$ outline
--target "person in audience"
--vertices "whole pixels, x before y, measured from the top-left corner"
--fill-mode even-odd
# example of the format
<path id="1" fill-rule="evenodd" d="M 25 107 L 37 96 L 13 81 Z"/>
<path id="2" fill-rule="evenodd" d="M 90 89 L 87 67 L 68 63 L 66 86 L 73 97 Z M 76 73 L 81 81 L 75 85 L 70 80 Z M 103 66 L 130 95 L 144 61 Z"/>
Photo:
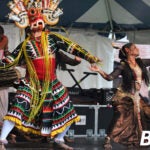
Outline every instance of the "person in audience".
<path id="1" fill-rule="evenodd" d="M 125 145 L 129 147 L 132 147 L 136 149 L 140 146 L 141 135 L 143 130 L 149 130 L 150 128 L 149 124 L 150 118 L 150 107 L 148 102 L 143 100 L 140 94 L 140 89 L 142 84 L 144 83 L 147 85 L 149 84 L 149 80 L 146 67 L 150 66 L 150 59 L 141 59 L 139 56 L 139 50 L 135 44 L 133 43 L 127 43 L 120 49 L 119 54 L 119 58 L 121 59 L 120 63 L 121 64 L 116 67 L 112 73 L 108 74 L 102 70 L 99 66 L 95 65 L 91 65 L 90 70 L 99 73 L 102 77 L 108 81 L 112 81 L 120 75 L 122 75 L 122 82 L 118 88 L 116 93 L 112 100 L 112 103 L 114 111 L 114 115 L 107 132 L 107 135 L 105 140 L 104 147 L 107 150 L 112 148 L 111 141 Z"/>
<path id="2" fill-rule="evenodd" d="M 6 86 L 0 88 L 0 129 L 3 124 L 3 117 L 7 114 L 9 103 L 9 87 L 4 87 Z M 4 30 L 3 26 L 0 25 L 0 60 L 1 60 L 10 54 L 10 52 L 8 50 L 8 37 L 4 34 Z M 15 138 L 16 138 L 15 134 L 11 133 L 10 135 L 9 133 L 9 140 L 11 143 L 15 143 L 16 142 Z"/>
<path id="3" fill-rule="evenodd" d="M 3 26 L 0 25 L 0 47 L 1 53 L 4 55 L 1 55 L 1 57 L 6 56 L 9 54 L 8 47 L 8 37 L 4 34 L 4 30 Z"/>
<path id="4" fill-rule="evenodd" d="M 1 87 L 0 90 L 0 126 L 2 125 L 3 121 L 4 114 L 5 116 L 8 110 L 8 88 L 6 87 Z M 4 33 L 4 29 L 1 25 L 0 28 L 0 60 L 1 60 L 6 56 L 7 56 L 9 52 L 8 51 L 8 38 Z"/>

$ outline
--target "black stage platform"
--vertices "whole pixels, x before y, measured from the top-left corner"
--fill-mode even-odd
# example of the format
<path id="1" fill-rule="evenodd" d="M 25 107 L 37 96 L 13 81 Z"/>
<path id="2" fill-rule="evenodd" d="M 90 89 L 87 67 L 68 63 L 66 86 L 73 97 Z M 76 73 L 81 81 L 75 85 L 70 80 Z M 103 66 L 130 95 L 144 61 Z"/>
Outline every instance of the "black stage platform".
<path id="1" fill-rule="evenodd" d="M 89 137 L 91 138 L 85 137 L 79 137 L 77 138 L 78 137 L 74 138 L 74 142 L 70 143 L 67 143 L 68 145 L 73 147 L 74 149 L 75 150 L 104 150 L 103 146 L 104 138 L 102 137 L 95 137 L 97 138 Z M 18 142 L 15 144 L 9 144 L 6 146 L 6 150 L 61 150 L 61 149 L 54 147 L 52 142 L 48 143 L 32 142 L 25 142 L 21 141 L 23 142 Z M 118 144 L 114 144 L 114 143 L 112 144 L 113 148 L 112 150 L 150 150 L 150 148 L 132 148 L 130 149 L 124 146 Z"/>

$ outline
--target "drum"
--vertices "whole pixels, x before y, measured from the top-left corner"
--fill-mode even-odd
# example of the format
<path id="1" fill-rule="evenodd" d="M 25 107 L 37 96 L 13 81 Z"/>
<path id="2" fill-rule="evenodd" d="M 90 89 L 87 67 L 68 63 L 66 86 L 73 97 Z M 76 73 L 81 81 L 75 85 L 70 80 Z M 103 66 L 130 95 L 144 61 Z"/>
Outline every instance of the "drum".
<path id="1" fill-rule="evenodd" d="M 16 81 L 21 77 L 20 73 L 17 69 L 11 68 L 8 69 L 0 70 L 0 88 L 9 87 L 13 86 L 14 82 L 15 81 Z"/>

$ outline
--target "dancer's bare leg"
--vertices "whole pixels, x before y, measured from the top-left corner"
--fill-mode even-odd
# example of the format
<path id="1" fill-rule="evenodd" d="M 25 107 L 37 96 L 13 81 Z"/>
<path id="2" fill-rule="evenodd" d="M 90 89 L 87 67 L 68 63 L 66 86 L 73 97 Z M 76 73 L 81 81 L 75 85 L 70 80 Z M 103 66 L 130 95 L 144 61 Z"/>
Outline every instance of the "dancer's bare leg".
<path id="1" fill-rule="evenodd" d="M 14 128 L 15 124 L 14 122 L 8 120 L 4 120 L 3 125 L 1 130 L 0 141 L 1 143 L 6 144 L 8 143 L 7 138 L 7 137 L 12 130 Z"/>

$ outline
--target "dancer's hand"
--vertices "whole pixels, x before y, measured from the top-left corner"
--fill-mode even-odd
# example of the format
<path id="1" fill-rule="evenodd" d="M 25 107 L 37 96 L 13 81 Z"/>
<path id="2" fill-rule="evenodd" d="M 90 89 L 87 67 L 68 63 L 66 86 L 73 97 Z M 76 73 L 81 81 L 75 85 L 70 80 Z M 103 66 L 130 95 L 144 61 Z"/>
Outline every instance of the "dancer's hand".
<path id="1" fill-rule="evenodd" d="M 91 64 L 91 66 L 89 68 L 90 70 L 95 72 L 99 72 L 100 70 L 99 66 L 98 66 L 95 64 Z"/>
<path id="2" fill-rule="evenodd" d="M 100 67 L 95 64 L 92 64 L 90 68 L 90 70 L 96 72 L 100 74 L 104 79 L 109 80 L 108 76 L 109 75 L 105 73 Z"/>
<path id="3" fill-rule="evenodd" d="M 80 57 L 76 56 L 75 55 L 75 60 L 79 62 L 81 62 L 82 59 Z"/>

